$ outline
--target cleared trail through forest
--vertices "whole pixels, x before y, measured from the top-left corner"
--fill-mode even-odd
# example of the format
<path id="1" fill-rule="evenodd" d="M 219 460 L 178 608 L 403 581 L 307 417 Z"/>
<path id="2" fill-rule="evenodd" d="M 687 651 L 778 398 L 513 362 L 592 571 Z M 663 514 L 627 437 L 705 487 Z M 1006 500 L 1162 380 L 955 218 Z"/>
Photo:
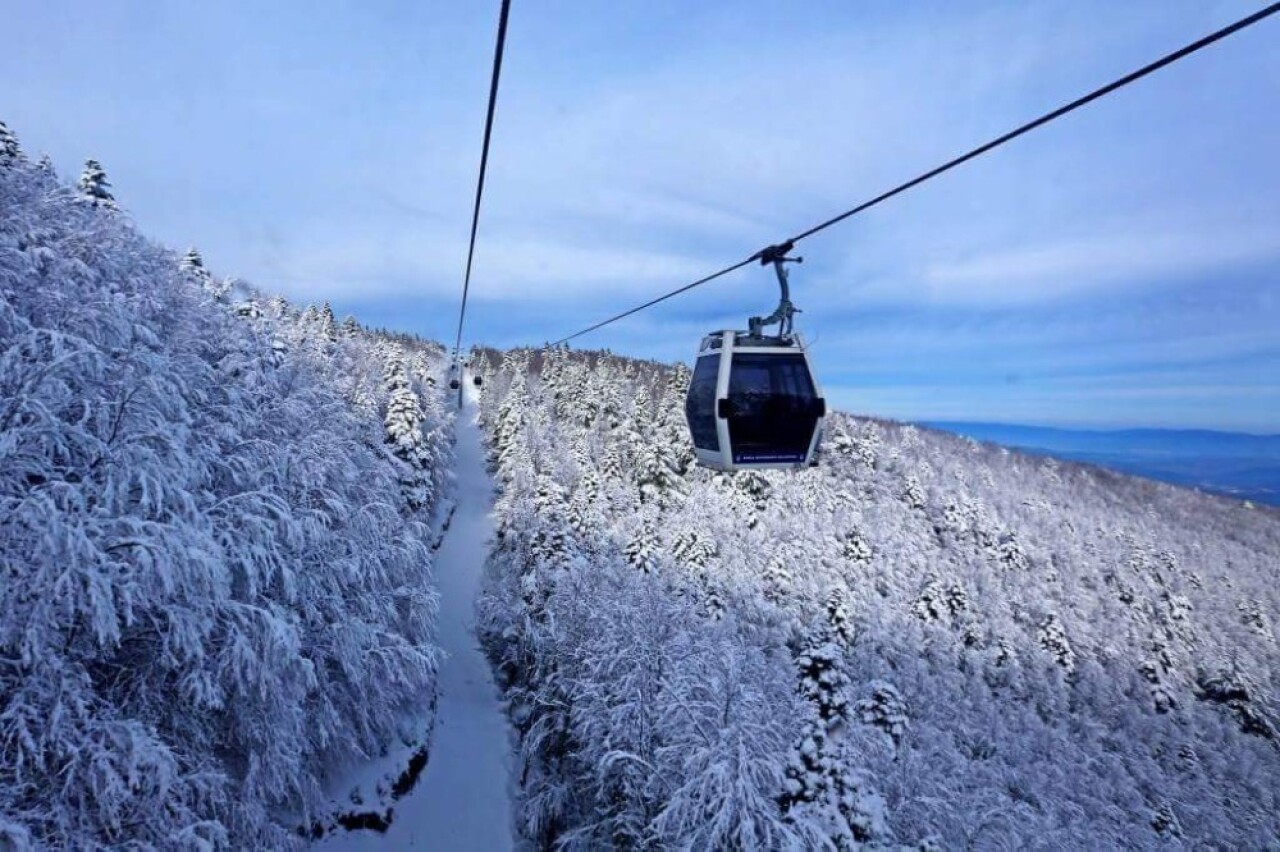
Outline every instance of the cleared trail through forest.
<path id="1" fill-rule="evenodd" d="M 493 528 L 490 514 L 493 492 L 477 423 L 475 403 L 468 388 L 467 405 L 457 418 L 456 473 L 457 507 L 434 564 L 440 596 L 439 641 L 447 656 L 439 672 L 439 701 L 427 766 L 416 787 L 395 805 L 393 822 L 385 834 L 364 831 L 347 834 L 341 848 L 455 850 L 500 850 L 513 848 L 511 768 L 514 760 L 511 734 L 488 663 L 474 634 L 474 605 Z"/>
<path id="2" fill-rule="evenodd" d="M 438 712 L 427 768 L 413 795 L 400 802 L 385 848 L 410 848 L 497 850 L 511 847 L 511 736 L 488 662 L 480 649 L 474 631 L 474 605 L 490 538 L 493 531 L 490 513 L 494 489 L 488 474 L 473 399 L 469 399 L 457 422 L 457 507 L 450 527 L 436 557 L 435 572 L 440 592 L 440 642 L 448 656 L 440 671 Z M 397 837 L 397 829 L 407 830 L 407 836 Z M 408 842 L 402 847 L 395 845 L 400 838 Z"/>

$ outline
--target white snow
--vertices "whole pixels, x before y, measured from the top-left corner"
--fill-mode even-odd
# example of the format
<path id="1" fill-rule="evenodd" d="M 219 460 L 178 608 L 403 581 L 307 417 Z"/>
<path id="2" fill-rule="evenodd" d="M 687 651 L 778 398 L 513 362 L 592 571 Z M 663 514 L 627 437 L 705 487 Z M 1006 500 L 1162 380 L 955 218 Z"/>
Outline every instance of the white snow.
<path id="1" fill-rule="evenodd" d="M 386 834 L 370 831 L 338 832 L 316 845 L 327 850 L 399 849 L 498 850 L 513 848 L 511 771 L 514 747 L 489 664 L 479 647 L 474 628 L 474 603 L 494 526 L 490 514 L 493 491 L 475 418 L 475 394 L 467 381 L 467 408 L 457 420 L 456 473 L 456 511 L 434 562 L 440 597 L 439 643 L 448 656 L 439 671 L 439 701 L 427 767 L 414 790 L 395 804 L 393 821 Z"/>

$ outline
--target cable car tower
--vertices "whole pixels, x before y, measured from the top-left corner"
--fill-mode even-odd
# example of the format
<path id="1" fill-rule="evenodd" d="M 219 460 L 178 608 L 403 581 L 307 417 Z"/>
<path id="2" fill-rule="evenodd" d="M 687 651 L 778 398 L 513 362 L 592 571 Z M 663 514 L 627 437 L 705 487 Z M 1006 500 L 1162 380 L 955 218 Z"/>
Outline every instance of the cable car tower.
<path id="1" fill-rule="evenodd" d="M 769 316 L 748 318 L 748 331 L 724 330 L 710 333 L 702 339 L 686 401 L 686 415 L 698 463 L 723 472 L 747 469 L 797 469 L 814 463 L 826 411 L 802 338 L 793 331 L 794 315 L 800 311 L 791 303 L 786 263 L 801 263 L 803 258 L 786 256 L 795 245 L 790 241 L 764 249 L 755 256 L 762 266 L 773 265 L 781 293 L 778 306 Z M 777 334 L 767 334 L 765 328 L 777 324 Z"/>

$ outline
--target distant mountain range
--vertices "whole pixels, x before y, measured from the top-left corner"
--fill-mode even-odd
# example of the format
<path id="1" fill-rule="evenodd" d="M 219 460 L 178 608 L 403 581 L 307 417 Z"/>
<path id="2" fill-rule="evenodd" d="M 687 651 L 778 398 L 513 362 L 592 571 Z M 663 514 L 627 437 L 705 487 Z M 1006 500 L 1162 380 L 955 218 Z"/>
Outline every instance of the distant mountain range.
<path id="1" fill-rule="evenodd" d="M 1095 464 L 1123 472 L 1246 500 L 1280 505 L 1280 435 L 1260 435 L 1204 430 L 1134 429 L 1122 430 L 1080 430 L 988 423 L 929 421 L 921 425 L 1033 453 Z"/>

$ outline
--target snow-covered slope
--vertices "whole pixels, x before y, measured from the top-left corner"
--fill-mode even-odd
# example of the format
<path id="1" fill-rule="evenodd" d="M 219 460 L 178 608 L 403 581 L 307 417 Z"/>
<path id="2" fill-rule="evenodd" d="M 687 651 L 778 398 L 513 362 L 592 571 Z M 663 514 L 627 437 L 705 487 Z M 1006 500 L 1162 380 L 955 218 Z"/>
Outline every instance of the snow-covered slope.
<path id="1" fill-rule="evenodd" d="M 931 848 L 1275 847 L 1280 844 L 1280 648 L 1280 513 L 1092 468 L 1031 458 L 941 433 L 846 416 L 832 418 L 821 467 L 794 473 L 716 475 L 692 467 L 681 408 L 687 372 L 603 354 L 488 353 L 483 413 L 502 494 L 497 504 L 498 535 L 481 604 L 482 627 L 523 744 L 521 827 L 531 840 L 584 848 L 652 845 L 706 848 L 905 844 Z"/>
<path id="2" fill-rule="evenodd" d="M 282 301 L 255 301 L 244 286 L 214 280 L 194 253 L 184 260 L 143 240 L 109 200 L 104 177 L 84 181 L 76 192 L 0 143 L 0 848 L 200 847 L 269 848 L 301 842 L 283 813 L 308 815 L 330 768 L 383 748 L 407 702 L 429 703 L 436 667 L 431 559 L 423 518 L 447 476 L 449 421 L 433 383 L 441 358 L 334 324 L 329 312 L 292 313 Z"/>

